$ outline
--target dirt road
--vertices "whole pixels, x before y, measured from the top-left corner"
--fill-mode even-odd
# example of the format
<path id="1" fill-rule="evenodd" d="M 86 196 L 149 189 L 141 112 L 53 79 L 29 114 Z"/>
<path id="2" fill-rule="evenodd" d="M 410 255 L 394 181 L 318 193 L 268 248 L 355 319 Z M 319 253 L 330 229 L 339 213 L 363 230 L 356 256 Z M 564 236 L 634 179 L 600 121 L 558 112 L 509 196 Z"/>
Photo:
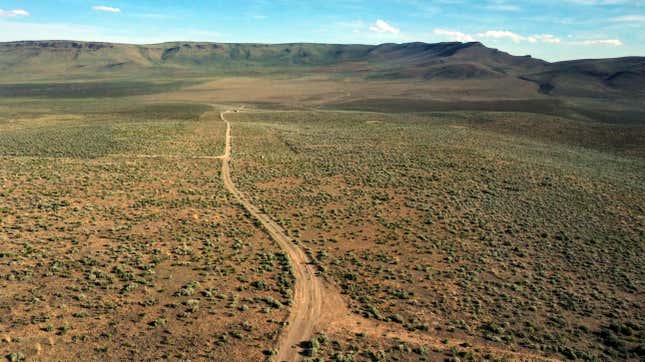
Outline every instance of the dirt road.
<path id="1" fill-rule="evenodd" d="M 266 214 L 260 210 L 236 187 L 231 178 L 230 168 L 231 152 L 231 126 L 225 116 L 229 111 L 220 113 L 220 119 L 226 123 L 226 135 L 224 156 L 219 156 L 222 160 L 222 179 L 226 188 L 253 217 L 257 219 L 270 235 L 287 254 L 292 264 L 295 281 L 293 300 L 287 326 L 283 330 L 278 343 L 275 361 L 296 361 L 300 359 L 298 343 L 312 339 L 315 333 L 322 331 L 335 332 L 346 335 L 352 335 L 359 332 L 378 339 L 385 338 L 421 345 L 430 346 L 437 349 L 446 349 L 445 337 L 421 333 L 411 333 L 400 326 L 364 318 L 350 312 L 339 291 L 316 275 L 316 271 L 305 252 L 285 234 L 284 230 Z M 481 347 L 498 355 L 509 357 L 514 360 L 554 361 L 554 359 L 536 355 L 530 351 L 511 351 L 488 344 L 481 345 Z M 467 338 L 469 344 L 478 344 L 477 339 Z M 450 345 L 459 345 L 464 341 L 452 340 Z"/>
<path id="2" fill-rule="evenodd" d="M 231 126 L 224 116 L 231 111 L 227 111 L 220 114 L 221 119 L 225 122 L 227 127 L 226 132 L 225 151 L 222 160 L 222 178 L 225 186 L 230 193 L 234 195 L 243 207 L 255 218 L 259 221 L 269 234 L 287 254 L 292 264 L 295 281 L 293 300 L 288 325 L 284 328 L 278 344 L 276 361 L 295 361 L 300 359 L 298 344 L 311 338 L 323 322 L 332 321 L 336 315 L 347 315 L 346 307 L 339 293 L 326 284 L 322 279 L 316 276 L 316 271 L 305 252 L 287 236 L 282 228 L 266 214 L 261 211 L 241 192 L 237 188 L 231 178 L 230 170 L 231 148 Z"/>

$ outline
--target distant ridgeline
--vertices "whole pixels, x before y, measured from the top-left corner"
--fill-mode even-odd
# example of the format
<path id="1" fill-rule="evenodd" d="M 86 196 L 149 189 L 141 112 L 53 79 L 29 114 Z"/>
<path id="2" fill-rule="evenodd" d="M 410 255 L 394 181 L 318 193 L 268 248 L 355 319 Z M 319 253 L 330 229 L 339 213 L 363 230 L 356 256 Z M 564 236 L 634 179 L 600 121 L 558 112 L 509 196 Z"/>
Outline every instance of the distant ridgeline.
<path id="1" fill-rule="evenodd" d="M 0 79 L 22 79 L 27 80 L 50 79 L 133 78 L 162 76 L 167 78 L 204 76 L 241 73 L 248 74 L 262 74 L 289 70 L 293 72 L 327 72 L 342 75 L 358 75 L 367 79 L 384 80 L 409 79 L 428 80 L 494 79 L 501 77 L 513 77 L 538 84 L 541 93 L 552 95 L 583 96 L 595 96 L 606 92 L 631 95 L 635 92 L 645 92 L 645 57 L 634 57 L 599 60 L 585 60 L 551 63 L 527 56 L 514 56 L 498 50 L 489 48 L 478 42 L 464 43 L 455 42 L 431 44 L 420 43 L 364 45 L 309 44 L 305 43 L 285 44 L 232 44 L 181 42 L 149 45 L 138 45 L 67 41 L 20 41 L 0 44 Z"/>

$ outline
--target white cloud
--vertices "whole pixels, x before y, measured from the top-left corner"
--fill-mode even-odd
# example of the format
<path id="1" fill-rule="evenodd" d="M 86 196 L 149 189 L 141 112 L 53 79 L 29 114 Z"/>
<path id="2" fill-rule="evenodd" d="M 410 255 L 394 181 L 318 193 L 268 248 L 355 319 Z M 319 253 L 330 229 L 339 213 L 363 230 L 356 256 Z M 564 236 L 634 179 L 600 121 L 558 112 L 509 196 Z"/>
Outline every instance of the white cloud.
<path id="1" fill-rule="evenodd" d="M 564 0 L 571 3 L 573 3 L 583 5 L 616 5 L 625 3 L 629 0 Z"/>
<path id="2" fill-rule="evenodd" d="M 552 34 L 537 34 L 529 36 L 526 36 L 509 31 L 491 30 L 473 35 L 456 31 L 439 28 L 435 28 L 433 32 L 434 35 L 453 41 L 466 42 L 472 42 L 481 39 L 491 38 L 494 39 L 508 39 L 516 43 L 525 42 L 551 44 L 559 44 L 563 41 L 558 37 Z"/>
<path id="3" fill-rule="evenodd" d="M 479 40 L 494 39 L 507 39 L 513 41 L 514 43 L 527 42 L 534 44 L 551 44 L 572 45 L 595 46 L 610 46 L 617 47 L 625 45 L 620 39 L 598 39 L 575 41 L 572 39 L 565 41 L 553 34 L 538 34 L 527 36 L 504 30 L 491 30 L 473 35 L 456 31 L 437 28 L 433 32 L 434 35 L 453 41 L 466 42 L 471 42 Z"/>
<path id="4" fill-rule="evenodd" d="M 28 16 L 30 15 L 27 11 L 19 9 L 13 10 L 4 10 L 0 9 L 0 17 L 11 17 Z"/>
<path id="5" fill-rule="evenodd" d="M 561 39 L 551 34 L 540 34 L 538 35 L 528 36 L 527 40 L 532 43 L 540 42 L 550 44 L 557 44 L 561 43 Z"/>
<path id="6" fill-rule="evenodd" d="M 369 29 L 375 32 L 380 33 L 386 33 L 399 34 L 400 30 L 397 28 L 380 19 L 378 19 L 375 23 L 370 26 Z"/>
<path id="7" fill-rule="evenodd" d="M 519 43 L 525 41 L 532 43 L 557 44 L 570 44 L 575 45 L 596 46 L 594 45 L 603 46 L 620 46 L 624 45 L 622 41 L 618 39 L 609 39 L 589 40 L 574 42 L 564 42 L 559 38 L 552 34 L 538 34 L 529 36 L 525 36 L 508 31 L 492 30 L 477 34 L 478 38 L 509 39 L 514 42 Z"/>
<path id="8" fill-rule="evenodd" d="M 504 39 L 508 39 L 516 43 L 527 41 L 531 43 L 560 44 L 562 40 L 554 35 L 550 34 L 539 34 L 528 36 L 526 36 L 509 31 L 503 30 L 490 30 L 485 32 L 477 34 L 477 37 L 482 38 Z"/>
<path id="9" fill-rule="evenodd" d="M 645 22 L 645 15 L 627 15 L 623 16 L 617 17 L 610 19 L 614 22 Z"/>
<path id="10" fill-rule="evenodd" d="M 485 8 L 487 9 L 497 11 L 514 12 L 522 10 L 518 6 L 514 5 L 504 4 L 493 4 L 495 5 L 490 5 Z"/>
<path id="11" fill-rule="evenodd" d="M 0 20 L 0 27 L 3 31 L 0 32 L 0 41 L 37 40 L 51 39 L 54 38 L 58 39 L 81 40 L 99 40 L 101 35 L 95 27 L 75 24 L 45 24 L 17 21 L 10 21 Z M 79 34 L 82 34 L 83 39 L 79 39 Z"/>
<path id="12" fill-rule="evenodd" d="M 524 40 L 528 39 L 518 34 L 514 33 L 510 31 L 490 30 L 483 33 L 481 33 L 477 34 L 478 37 L 483 38 L 507 38 L 511 40 L 516 43 L 518 43 L 523 40 Z"/>
<path id="13" fill-rule="evenodd" d="M 107 6 L 93 6 L 92 9 L 96 11 L 108 12 L 115 13 L 120 13 L 121 11 L 121 9 L 119 8 Z"/>
<path id="14" fill-rule="evenodd" d="M 595 45 L 604 46 L 621 46 L 625 44 L 620 40 L 618 39 L 602 39 L 600 40 L 588 40 L 580 42 L 577 43 L 577 44 L 589 46 L 597 46 Z"/>
<path id="15" fill-rule="evenodd" d="M 466 42 L 472 42 L 476 40 L 470 35 L 461 32 L 448 30 L 439 28 L 433 30 L 434 35 L 436 35 L 447 39 L 451 41 Z"/>
<path id="16" fill-rule="evenodd" d="M 148 32 L 135 31 L 140 29 L 125 26 L 121 28 L 107 28 L 91 25 L 67 23 L 39 23 L 20 21 L 11 21 L 4 19 L 0 19 L 0 42 L 27 40 L 49 40 L 53 39 L 83 41 L 146 44 L 153 44 L 177 40 L 177 34 L 182 34 L 183 39 L 194 41 L 212 41 L 216 39 L 220 39 L 223 35 L 215 31 L 191 28 L 176 28 L 170 26 L 160 31 Z"/>

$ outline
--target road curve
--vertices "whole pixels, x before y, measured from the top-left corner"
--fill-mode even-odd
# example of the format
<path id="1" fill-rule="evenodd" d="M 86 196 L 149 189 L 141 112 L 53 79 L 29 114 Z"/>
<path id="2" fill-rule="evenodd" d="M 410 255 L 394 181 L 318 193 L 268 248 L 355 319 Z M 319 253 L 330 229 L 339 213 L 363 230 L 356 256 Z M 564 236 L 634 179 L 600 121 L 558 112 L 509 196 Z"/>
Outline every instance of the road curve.
<path id="1" fill-rule="evenodd" d="M 293 300 L 287 326 L 283 330 L 278 343 L 275 361 L 295 361 L 300 360 L 298 344 L 303 341 L 311 339 L 316 332 L 323 330 L 351 335 L 358 332 L 365 333 L 376 339 L 388 338 L 400 340 L 419 345 L 433 346 L 442 349 L 446 347 L 444 340 L 438 336 L 414 333 L 404 330 L 398 325 L 387 324 L 364 318 L 350 312 L 337 289 L 325 282 L 316 275 L 316 271 L 305 252 L 287 236 L 282 228 L 267 215 L 254 206 L 246 196 L 238 190 L 231 178 L 230 171 L 231 147 L 231 126 L 224 116 L 232 111 L 220 112 L 220 119 L 226 123 L 225 151 L 222 160 L 222 177 L 225 187 L 252 216 L 256 218 L 271 236 L 287 254 L 292 264 L 295 281 Z M 556 361 L 548 357 L 537 355 L 527 350 L 521 352 L 511 351 L 491 345 L 484 345 L 484 347 L 502 356 L 509 356 L 515 360 Z M 452 340 L 453 344 L 460 344 L 463 342 Z M 476 343 L 475 339 L 469 342 Z"/>
<path id="2" fill-rule="evenodd" d="M 300 342 L 310 339 L 323 320 L 327 320 L 338 312 L 343 312 L 346 308 L 339 294 L 334 291 L 328 292 L 329 287 L 316 275 L 316 271 L 305 252 L 287 236 L 282 228 L 266 214 L 260 210 L 236 187 L 231 178 L 230 170 L 231 148 L 231 126 L 224 115 L 231 111 L 220 112 L 220 117 L 226 124 L 226 133 L 225 150 L 222 160 L 222 177 L 225 187 L 252 216 L 258 220 L 272 238 L 287 254 L 292 264 L 295 281 L 291 310 L 287 325 L 283 330 L 278 343 L 275 361 L 295 361 L 300 359 L 298 346 Z"/>

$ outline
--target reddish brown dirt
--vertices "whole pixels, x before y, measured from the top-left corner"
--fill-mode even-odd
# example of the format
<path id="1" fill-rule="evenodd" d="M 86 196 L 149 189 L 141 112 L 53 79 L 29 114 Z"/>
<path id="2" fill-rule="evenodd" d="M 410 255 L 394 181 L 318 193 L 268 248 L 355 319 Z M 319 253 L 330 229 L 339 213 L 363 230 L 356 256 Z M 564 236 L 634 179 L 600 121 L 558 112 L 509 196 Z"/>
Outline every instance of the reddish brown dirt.
<path id="1" fill-rule="evenodd" d="M 287 327 L 283 331 L 278 344 L 276 360 L 281 361 L 293 361 L 299 358 L 297 345 L 301 342 L 308 340 L 327 323 L 350 314 L 339 292 L 326 283 L 316 275 L 316 271 L 309 258 L 304 251 L 287 236 L 282 228 L 268 216 L 251 203 L 247 197 L 237 189 L 231 178 L 230 171 L 231 145 L 231 127 L 225 116 L 226 112 L 221 112 L 221 119 L 227 124 L 225 151 L 222 164 L 222 178 L 225 186 L 237 199 L 242 206 L 255 218 L 260 222 L 267 232 L 280 246 L 287 253 L 292 264 L 295 281 L 294 293 L 292 307 Z"/>
<path id="2" fill-rule="evenodd" d="M 397 340 L 441 348 L 445 347 L 438 337 L 405 331 L 401 327 L 377 322 L 351 313 L 338 290 L 332 285 L 318 277 L 309 257 L 285 232 L 272 218 L 252 204 L 249 198 L 238 189 L 232 180 L 230 170 L 232 136 L 230 123 L 225 116 L 229 111 L 220 113 L 221 120 L 226 123 L 225 153 L 222 157 L 222 177 L 225 187 L 252 216 L 258 220 L 268 233 L 288 255 L 292 264 L 295 278 L 294 296 L 288 323 L 282 332 L 278 343 L 276 361 L 293 361 L 300 360 L 298 345 L 304 341 L 310 340 L 316 333 L 324 331 L 335 334 L 351 335 L 360 332 L 375 338 Z M 554 360 L 528 353 L 503 350 L 490 345 L 482 345 L 482 347 L 496 355 L 515 360 L 550 361 Z M 456 344 L 464 342 L 454 340 L 450 342 Z M 473 340 L 468 342 L 480 344 Z"/>

